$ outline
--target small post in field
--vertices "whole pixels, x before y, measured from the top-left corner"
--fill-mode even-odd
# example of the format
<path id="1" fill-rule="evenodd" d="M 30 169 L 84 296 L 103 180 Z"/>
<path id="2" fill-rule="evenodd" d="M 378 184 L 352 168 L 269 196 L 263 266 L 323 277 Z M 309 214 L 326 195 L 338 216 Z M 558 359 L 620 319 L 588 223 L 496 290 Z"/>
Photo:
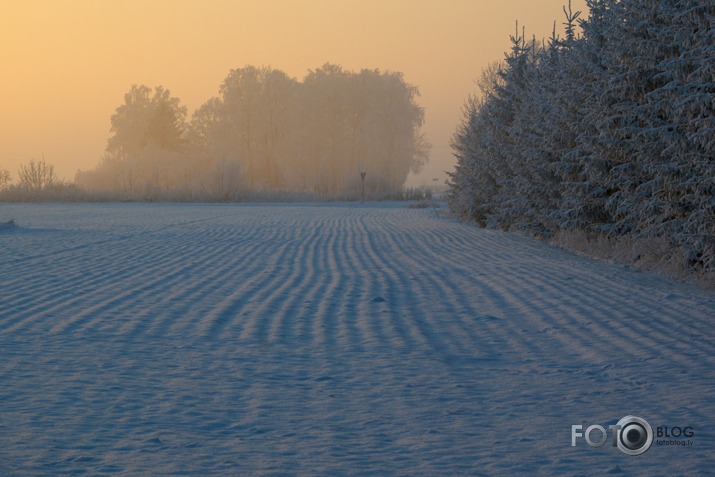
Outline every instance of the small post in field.
<path id="1" fill-rule="evenodd" d="M 361 198 L 362 203 L 366 202 L 365 201 L 365 180 L 366 172 L 360 172 L 361 180 L 362 183 Z"/>

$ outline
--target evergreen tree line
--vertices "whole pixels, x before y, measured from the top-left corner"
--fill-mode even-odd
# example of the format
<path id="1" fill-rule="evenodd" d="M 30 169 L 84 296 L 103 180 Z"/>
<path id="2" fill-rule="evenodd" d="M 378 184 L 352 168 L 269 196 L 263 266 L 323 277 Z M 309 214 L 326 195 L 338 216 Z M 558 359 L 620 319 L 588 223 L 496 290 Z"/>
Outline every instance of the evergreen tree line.
<path id="1" fill-rule="evenodd" d="M 669 250 L 679 250 L 687 268 L 715 272 L 715 2 L 711 0 L 586 0 L 590 13 L 588 20 L 566 8 L 565 38 L 554 35 L 546 41 L 527 40 L 522 29 L 511 36 L 512 46 L 504 61 L 486 70 L 478 82 L 482 95 L 468 98 L 462 123 L 454 135 L 452 147 L 458 163 L 450 178 L 448 198 L 451 211 L 484 227 L 526 231 L 544 237 L 576 231 L 590 240 L 627 238 L 665 241 Z"/>
<path id="2" fill-rule="evenodd" d="M 290 191 L 328 196 L 361 194 L 361 171 L 366 173 L 365 183 L 370 193 L 391 193 L 401 189 L 410 171 L 418 172 L 427 160 L 429 147 L 421 132 L 425 111 L 415 102 L 419 94 L 417 88 L 406 83 L 400 73 L 363 70 L 357 73 L 346 71 L 336 65 L 327 64 L 309 72 L 301 83 L 277 69 L 250 66 L 232 70 L 220 87 L 219 96 L 209 100 L 194 112 L 190 120 L 186 121 L 187 109 L 163 87 L 133 86 L 111 118 L 111 134 L 102 162 L 93 170 L 77 172 L 76 183 L 84 189 L 145 197 L 174 195 L 179 197 L 215 200 L 232 200 L 250 191 Z"/>

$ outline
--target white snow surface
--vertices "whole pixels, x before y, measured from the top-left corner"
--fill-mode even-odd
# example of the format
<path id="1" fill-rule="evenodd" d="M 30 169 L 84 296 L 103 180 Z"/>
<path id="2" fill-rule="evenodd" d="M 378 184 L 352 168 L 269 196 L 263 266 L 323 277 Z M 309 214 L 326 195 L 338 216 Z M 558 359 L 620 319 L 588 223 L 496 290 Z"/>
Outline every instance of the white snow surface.
<path id="1" fill-rule="evenodd" d="M 14 217 L 17 226 L 0 228 L 0 476 L 71 475 L 605 475 L 712 475 L 715 467 L 715 294 L 653 275 L 589 259 L 520 236 L 462 225 L 433 209 L 410 209 L 399 203 L 359 204 L 18 204 L 0 204 L 0 223 Z M 693 426 L 693 446 L 656 446 L 634 458 L 611 446 L 591 448 L 582 439 L 571 447 L 571 424 L 614 424 L 628 413 L 646 418 L 652 425 Z"/>

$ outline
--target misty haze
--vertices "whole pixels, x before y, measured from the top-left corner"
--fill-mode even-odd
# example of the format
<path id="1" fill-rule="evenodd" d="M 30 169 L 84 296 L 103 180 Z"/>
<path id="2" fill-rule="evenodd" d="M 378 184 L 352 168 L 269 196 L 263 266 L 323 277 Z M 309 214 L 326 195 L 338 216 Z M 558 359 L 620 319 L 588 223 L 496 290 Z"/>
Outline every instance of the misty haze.
<path id="1" fill-rule="evenodd" d="M 0 448 L 0 477 L 79 475 L 164 476 L 711 475 L 715 465 L 711 442 L 715 413 L 715 2 L 707 0 L 512 0 L 505 2 L 394 0 L 90 1 L 45 2 L 29 0 L 5 4 L 0 22 L 4 82 L 0 89 Z"/>
<path id="2" fill-rule="evenodd" d="M 356 73 L 344 71 L 340 66 L 328 64 L 310 72 L 301 83 L 274 69 L 248 66 L 231 72 L 221 86 L 220 97 L 210 99 L 193 114 L 190 122 L 185 124 L 186 108 L 163 87 L 133 86 L 111 118 L 111 132 L 105 157 L 95 169 L 77 173 L 76 184 L 90 191 L 118 193 L 128 197 L 176 197 L 221 200 L 236 199 L 246 192 L 255 190 L 309 192 L 322 196 L 353 197 L 360 188 L 360 172 L 370 173 L 367 183 L 371 193 L 393 194 L 401 189 L 410 171 L 418 172 L 427 160 L 428 146 L 420 131 L 423 121 L 423 109 L 416 103 L 417 89 L 404 81 L 401 74 L 366 70 Z"/>

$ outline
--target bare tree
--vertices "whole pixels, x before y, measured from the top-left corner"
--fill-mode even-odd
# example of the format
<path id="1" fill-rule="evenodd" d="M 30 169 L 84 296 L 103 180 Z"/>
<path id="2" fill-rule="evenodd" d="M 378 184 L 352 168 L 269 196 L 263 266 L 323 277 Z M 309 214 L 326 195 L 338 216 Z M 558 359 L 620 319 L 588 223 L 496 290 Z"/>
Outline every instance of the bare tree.
<path id="1" fill-rule="evenodd" d="M 2 190 L 6 188 L 10 181 L 10 172 L 5 169 L 0 169 L 0 190 Z"/>
<path id="2" fill-rule="evenodd" d="M 43 158 L 40 162 L 36 162 L 32 159 L 28 165 L 21 164 L 18 172 L 19 182 L 19 186 L 31 192 L 36 192 L 44 190 L 56 184 L 58 180 L 52 165 L 47 164 Z"/>

